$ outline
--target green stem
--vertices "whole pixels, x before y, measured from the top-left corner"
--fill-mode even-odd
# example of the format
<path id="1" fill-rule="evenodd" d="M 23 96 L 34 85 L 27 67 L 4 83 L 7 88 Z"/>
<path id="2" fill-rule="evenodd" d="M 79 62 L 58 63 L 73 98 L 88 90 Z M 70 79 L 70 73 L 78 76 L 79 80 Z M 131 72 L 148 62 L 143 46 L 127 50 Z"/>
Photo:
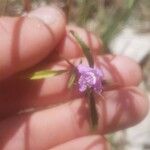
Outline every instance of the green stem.
<path id="1" fill-rule="evenodd" d="M 93 94 L 92 90 L 90 90 L 86 93 L 88 93 L 89 106 L 90 118 L 91 127 L 92 131 L 95 131 L 97 129 L 98 123 L 98 114 L 97 113 L 95 100 L 94 93 Z"/>

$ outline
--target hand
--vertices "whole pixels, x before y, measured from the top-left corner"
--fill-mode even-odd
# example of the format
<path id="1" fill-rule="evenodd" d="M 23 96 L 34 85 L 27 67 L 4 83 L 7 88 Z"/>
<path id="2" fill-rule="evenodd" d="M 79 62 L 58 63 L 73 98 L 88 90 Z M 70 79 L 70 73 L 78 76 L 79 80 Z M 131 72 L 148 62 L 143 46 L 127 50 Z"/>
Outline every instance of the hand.
<path id="1" fill-rule="evenodd" d="M 24 79 L 20 79 L 18 73 L 24 74 L 29 71 L 38 70 L 49 67 L 50 68 L 55 69 L 67 67 L 66 63 L 59 60 L 58 55 L 61 55 L 68 59 L 73 59 L 74 62 L 79 62 L 82 55 L 81 49 L 72 37 L 65 31 L 71 29 L 78 33 L 81 38 L 90 46 L 94 53 L 97 53 L 101 45 L 100 43 L 94 35 L 78 27 L 66 27 L 64 14 L 59 9 L 46 7 L 48 8 L 40 8 L 23 17 L 9 18 L 11 17 L 1 17 L 0 22 L 0 82 L 0 150 L 45 150 L 49 149 L 56 150 L 90 150 L 94 149 L 103 150 L 107 150 L 109 145 L 103 136 L 103 134 L 112 132 L 132 126 L 142 120 L 146 115 L 148 111 L 148 102 L 144 94 L 135 87 L 141 82 L 141 71 L 139 67 L 135 62 L 124 56 L 115 56 L 109 55 L 97 57 L 98 63 L 101 64 L 106 79 L 120 85 L 120 87 L 103 93 L 105 100 L 97 99 L 97 108 L 99 115 L 99 125 L 98 130 L 95 134 L 90 135 L 89 119 L 88 110 L 85 99 L 81 98 L 78 93 L 72 90 L 71 91 L 66 88 L 68 78 L 68 74 L 64 74 L 56 77 L 33 81 Z"/>

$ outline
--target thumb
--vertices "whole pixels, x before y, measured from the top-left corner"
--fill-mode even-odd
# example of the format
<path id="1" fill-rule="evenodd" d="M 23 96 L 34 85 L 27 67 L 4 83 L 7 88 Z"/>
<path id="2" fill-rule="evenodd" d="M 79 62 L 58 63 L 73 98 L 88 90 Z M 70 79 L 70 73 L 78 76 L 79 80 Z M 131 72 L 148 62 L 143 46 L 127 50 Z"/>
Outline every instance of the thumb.
<path id="1" fill-rule="evenodd" d="M 24 16 L 11 18 L 13 17 L 1 17 L 0 20 L 0 75 L 0 80 L 1 80 L 10 76 L 16 73 L 34 65 L 41 61 L 44 58 L 51 52 L 58 43 L 62 37 L 65 31 L 65 19 L 64 15 L 62 11 L 55 7 L 43 7 L 36 10 L 35 10 Z"/>

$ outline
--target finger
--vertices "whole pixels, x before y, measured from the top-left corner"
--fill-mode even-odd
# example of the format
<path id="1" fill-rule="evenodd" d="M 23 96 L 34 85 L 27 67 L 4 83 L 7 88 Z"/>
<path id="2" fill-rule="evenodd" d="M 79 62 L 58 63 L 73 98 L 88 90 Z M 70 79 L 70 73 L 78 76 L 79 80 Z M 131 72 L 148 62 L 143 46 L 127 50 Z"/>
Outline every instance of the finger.
<path id="1" fill-rule="evenodd" d="M 60 105 L 56 107 L 49 109 L 32 113 L 33 114 L 26 114 L 17 116 L 10 119 L 4 120 L 0 125 L 0 142 L 1 140 L 0 149 L 6 148 L 4 149 L 21 149 L 19 150 L 25 149 L 46 149 L 79 137 L 85 136 L 90 134 L 89 119 L 90 119 L 88 113 L 87 100 L 80 98 L 68 103 Z M 99 102 L 97 104 L 97 109 L 99 116 L 99 123 L 97 133 L 103 134 L 108 133 L 122 129 L 126 128 L 135 124 L 142 120 L 146 115 L 148 111 L 148 101 L 144 94 L 136 88 L 132 87 L 126 88 L 114 91 L 104 93 L 104 101 L 99 98 Z"/>
<path id="2" fill-rule="evenodd" d="M 107 140 L 103 137 L 98 135 L 94 135 L 92 136 L 87 136 L 75 139 L 67 142 L 63 144 L 57 146 L 53 148 L 50 148 L 50 150 L 110 150 L 109 145 L 106 141 Z"/>
<path id="3" fill-rule="evenodd" d="M 74 98 L 79 96 L 78 90 L 74 90 L 74 88 L 70 89 L 67 88 L 67 84 L 69 76 L 68 74 L 64 74 L 52 78 L 48 78 L 44 80 L 38 80 L 34 81 L 28 80 L 22 80 L 16 79 L 8 80 L 7 83 L 3 82 L 0 86 L 0 92 L 1 90 L 0 97 L 0 118 L 7 117 L 5 116 L 11 115 L 23 109 L 31 108 L 36 107 L 43 107 L 49 105 L 61 103 L 67 100 L 68 101 Z M 112 59 L 108 59 L 110 58 L 106 56 L 101 57 L 103 58 L 99 58 L 99 61 L 104 72 L 105 79 L 115 84 L 116 83 L 120 85 L 120 86 L 124 86 L 137 85 L 141 80 L 141 72 L 139 67 L 135 62 L 131 60 L 126 57 L 121 56 L 117 56 Z M 54 65 L 50 65 L 52 70 L 57 70 L 62 69 L 68 67 L 68 64 L 61 62 Z M 81 59 L 75 59 L 74 63 L 78 64 L 80 60 Z M 86 59 L 82 59 L 84 64 Z"/>
<path id="4" fill-rule="evenodd" d="M 3 36 L 0 36 L 0 61 L 1 59 L 0 68 L 0 80 L 1 80 L 19 71 L 23 70 L 36 64 L 44 58 L 51 52 L 62 37 L 65 31 L 65 19 L 63 14 L 62 11 L 57 8 L 51 7 L 44 7 L 36 10 L 32 12 L 26 16 L 12 18 L 10 17 L 4 17 L 0 18 L 0 34 Z"/>
<path id="5" fill-rule="evenodd" d="M 73 37 L 70 33 L 70 30 L 72 30 L 79 35 L 82 40 L 86 43 L 93 53 L 94 54 L 98 54 L 98 53 L 100 54 L 102 47 L 102 43 L 95 35 L 88 31 L 84 29 L 80 28 L 76 26 L 71 26 L 71 25 L 67 27 L 66 34 L 64 37 L 62 41 L 56 49 L 57 50 L 53 53 L 56 55 L 56 59 L 58 59 L 58 56 L 61 56 L 69 59 L 74 58 L 80 57 L 84 55 L 83 54 L 81 47 L 80 48 L 79 44 Z"/>

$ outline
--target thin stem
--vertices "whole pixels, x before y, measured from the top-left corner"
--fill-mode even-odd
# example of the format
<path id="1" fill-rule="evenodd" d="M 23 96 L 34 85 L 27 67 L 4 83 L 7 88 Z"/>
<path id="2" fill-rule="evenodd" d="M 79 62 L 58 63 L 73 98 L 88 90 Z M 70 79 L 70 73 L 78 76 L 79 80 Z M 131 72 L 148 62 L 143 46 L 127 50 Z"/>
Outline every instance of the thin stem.
<path id="1" fill-rule="evenodd" d="M 70 14 L 72 2 L 72 0 L 66 0 L 65 9 L 64 7 L 65 10 L 67 21 L 68 22 Z"/>
<path id="2" fill-rule="evenodd" d="M 23 0 L 24 10 L 24 11 L 29 12 L 31 9 L 31 0 Z"/>
<path id="3" fill-rule="evenodd" d="M 98 123 L 98 114 L 97 113 L 95 100 L 94 93 L 93 94 L 92 90 L 89 90 L 87 91 L 89 103 L 89 109 L 90 115 L 91 127 L 92 131 L 95 131 L 97 129 Z"/>

